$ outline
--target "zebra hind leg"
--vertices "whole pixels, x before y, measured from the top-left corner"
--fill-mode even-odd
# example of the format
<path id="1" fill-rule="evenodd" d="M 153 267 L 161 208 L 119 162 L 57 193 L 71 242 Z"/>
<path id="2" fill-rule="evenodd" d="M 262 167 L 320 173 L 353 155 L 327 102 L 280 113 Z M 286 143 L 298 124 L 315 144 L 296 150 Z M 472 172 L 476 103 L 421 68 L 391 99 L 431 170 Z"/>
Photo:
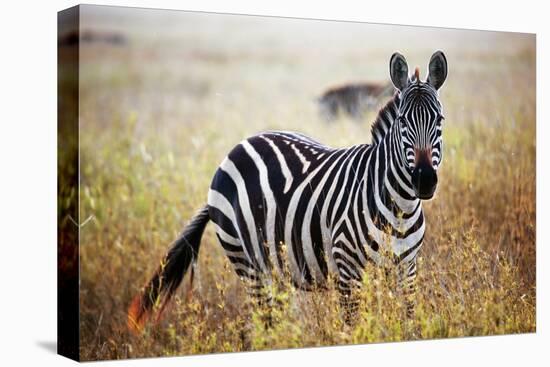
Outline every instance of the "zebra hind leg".
<path id="1" fill-rule="evenodd" d="M 273 326 L 273 307 L 274 303 L 270 283 L 265 277 L 260 276 L 248 281 L 246 287 L 248 295 L 253 303 L 253 309 L 255 313 L 259 315 L 261 322 L 263 323 L 266 330 Z"/>

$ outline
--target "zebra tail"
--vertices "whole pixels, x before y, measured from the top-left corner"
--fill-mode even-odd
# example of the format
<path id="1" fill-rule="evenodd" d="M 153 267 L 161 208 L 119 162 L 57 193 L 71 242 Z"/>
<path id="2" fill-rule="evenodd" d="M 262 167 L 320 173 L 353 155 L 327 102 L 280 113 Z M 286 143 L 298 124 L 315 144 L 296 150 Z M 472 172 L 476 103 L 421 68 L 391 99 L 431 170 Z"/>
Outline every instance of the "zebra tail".
<path id="1" fill-rule="evenodd" d="M 165 307 L 182 281 L 184 276 L 192 262 L 196 261 L 200 245 L 201 238 L 205 228 L 209 220 L 208 204 L 198 211 L 198 212 L 171 246 L 158 269 L 150 281 L 146 284 L 141 293 L 134 298 L 128 310 L 127 325 L 131 332 L 138 333 L 141 331 L 152 314 L 158 310 L 157 317 L 158 321 Z"/>

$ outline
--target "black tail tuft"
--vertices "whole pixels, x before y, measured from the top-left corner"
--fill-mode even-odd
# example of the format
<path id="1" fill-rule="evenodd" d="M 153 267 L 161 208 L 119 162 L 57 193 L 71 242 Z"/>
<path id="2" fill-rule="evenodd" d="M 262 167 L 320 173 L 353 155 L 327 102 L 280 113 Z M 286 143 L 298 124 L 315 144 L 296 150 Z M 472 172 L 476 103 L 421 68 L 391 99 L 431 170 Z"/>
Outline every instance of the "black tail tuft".
<path id="1" fill-rule="evenodd" d="M 141 294 L 135 297 L 130 306 L 128 312 L 128 326 L 131 331 L 136 332 L 140 332 L 154 310 L 158 308 L 159 314 L 159 318 L 162 311 L 180 284 L 191 263 L 197 259 L 201 238 L 205 228 L 209 220 L 208 206 L 205 206 L 195 215 L 178 238 L 174 242 L 163 260 L 161 265 L 152 278 L 147 284 Z"/>

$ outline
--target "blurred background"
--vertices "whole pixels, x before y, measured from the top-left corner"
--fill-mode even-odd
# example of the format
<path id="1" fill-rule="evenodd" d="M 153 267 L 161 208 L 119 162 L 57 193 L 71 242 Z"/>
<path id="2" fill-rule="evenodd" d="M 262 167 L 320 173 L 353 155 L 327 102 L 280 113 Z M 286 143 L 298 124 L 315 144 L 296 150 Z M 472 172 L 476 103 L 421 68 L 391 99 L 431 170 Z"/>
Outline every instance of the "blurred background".
<path id="1" fill-rule="evenodd" d="M 535 35 L 523 34 L 214 14 L 82 5 L 80 39 L 65 35 L 59 47 L 80 47 L 80 217 L 91 220 L 80 230 L 81 355 L 85 360 L 281 348 L 535 331 Z M 421 79 L 425 79 L 428 60 L 435 50 L 445 51 L 450 73 L 440 93 L 446 118 L 443 131 L 444 151 L 437 196 L 426 204 L 427 232 L 419 268 L 418 316 L 411 331 L 402 324 L 397 300 L 388 287 L 373 281 L 366 286 L 360 323 L 349 331 L 340 324 L 333 292 L 321 298 L 292 291 L 290 299 L 307 298 L 306 305 L 291 304 L 281 312 L 279 325 L 271 331 L 258 326 L 246 330 L 250 316 L 241 308 L 246 299 L 209 227 L 203 241 L 194 285 L 182 284 L 183 289 L 195 289 L 191 300 L 178 297 L 162 322 L 137 338 L 126 331 L 126 310 L 130 301 L 156 268 L 168 246 L 194 212 L 204 204 L 213 173 L 228 151 L 243 138 L 264 130 L 278 129 L 300 131 L 334 147 L 371 142 L 370 127 L 378 108 L 370 108 L 360 120 L 343 117 L 329 123 L 321 118 L 317 100 L 329 87 L 355 82 L 387 83 L 389 58 L 396 50 L 406 56 L 411 71 L 419 65 Z"/>

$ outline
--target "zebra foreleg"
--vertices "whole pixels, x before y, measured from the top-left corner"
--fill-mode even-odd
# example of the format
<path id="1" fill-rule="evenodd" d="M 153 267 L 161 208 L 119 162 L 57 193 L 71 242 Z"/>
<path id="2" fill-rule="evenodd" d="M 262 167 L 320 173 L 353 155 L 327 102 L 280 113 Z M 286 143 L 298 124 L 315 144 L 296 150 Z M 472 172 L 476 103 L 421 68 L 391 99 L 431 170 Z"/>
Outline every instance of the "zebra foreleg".
<path id="1" fill-rule="evenodd" d="M 344 323 L 349 326 L 353 326 L 358 318 L 359 302 L 358 292 L 359 292 L 361 285 L 360 274 L 353 274 L 353 271 L 344 263 L 337 262 L 339 275 L 338 282 L 338 288 L 340 296 L 340 306 L 343 312 Z"/>
<path id="2" fill-rule="evenodd" d="M 356 322 L 358 314 L 359 302 L 356 292 L 349 290 L 340 290 L 340 306 L 343 312 L 343 316 L 345 324 L 349 326 L 354 326 Z"/>
<path id="3" fill-rule="evenodd" d="M 415 303 L 416 289 L 416 276 L 417 272 L 416 257 L 408 261 L 404 261 L 398 265 L 398 286 L 401 291 L 403 295 L 406 309 L 406 316 L 410 319 L 414 319 L 415 315 L 416 301 Z"/>

